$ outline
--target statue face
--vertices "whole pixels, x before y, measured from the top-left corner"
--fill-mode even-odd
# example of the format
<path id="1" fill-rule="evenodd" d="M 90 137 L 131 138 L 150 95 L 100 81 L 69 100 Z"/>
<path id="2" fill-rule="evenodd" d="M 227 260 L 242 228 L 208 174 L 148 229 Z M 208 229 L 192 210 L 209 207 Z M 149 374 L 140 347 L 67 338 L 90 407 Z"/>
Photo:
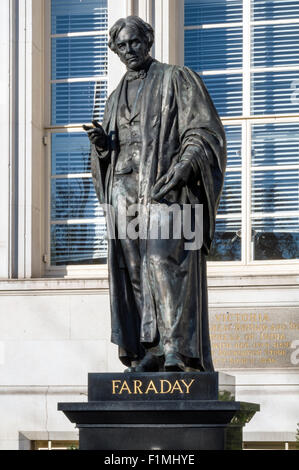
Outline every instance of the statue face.
<path id="1" fill-rule="evenodd" d="M 117 37 L 116 41 L 117 53 L 121 61 L 125 64 L 128 69 L 138 70 L 142 67 L 148 56 L 148 50 L 147 41 L 140 35 L 139 31 L 132 27 L 124 27 L 120 32 Z"/>

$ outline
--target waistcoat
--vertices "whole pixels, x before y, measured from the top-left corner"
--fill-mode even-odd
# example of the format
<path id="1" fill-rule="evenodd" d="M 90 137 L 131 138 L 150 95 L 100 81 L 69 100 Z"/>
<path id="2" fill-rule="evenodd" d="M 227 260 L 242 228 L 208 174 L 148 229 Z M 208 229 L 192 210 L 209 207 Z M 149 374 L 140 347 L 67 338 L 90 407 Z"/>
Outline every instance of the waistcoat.
<path id="1" fill-rule="evenodd" d="M 120 150 L 117 159 L 115 170 L 115 174 L 124 174 L 139 170 L 139 165 L 142 142 L 140 128 L 140 120 L 141 100 L 142 90 L 137 94 L 133 103 L 128 103 L 128 95 L 127 91 L 128 83 L 129 82 L 125 81 L 120 96 L 117 114 L 117 122 L 119 145 Z M 142 86 L 143 82 L 139 84 Z"/>

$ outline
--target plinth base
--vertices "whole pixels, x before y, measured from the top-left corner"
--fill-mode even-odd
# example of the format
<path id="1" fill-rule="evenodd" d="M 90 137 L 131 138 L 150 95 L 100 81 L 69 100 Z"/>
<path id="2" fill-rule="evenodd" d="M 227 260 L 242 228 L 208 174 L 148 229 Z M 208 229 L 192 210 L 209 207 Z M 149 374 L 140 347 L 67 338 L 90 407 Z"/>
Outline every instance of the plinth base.
<path id="1" fill-rule="evenodd" d="M 79 431 L 80 450 L 209 450 L 242 449 L 242 428 L 259 409 L 259 405 L 228 400 L 227 397 L 232 397 L 232 385 L 227 379 L 228 390 L 222 390 L 219 400 L 219 373 L 173 373 L 137 374 L 89 374 L 89 403 L 59 403 L 58 409 L 64 412 L 70 421 L 77 424 Z"/>

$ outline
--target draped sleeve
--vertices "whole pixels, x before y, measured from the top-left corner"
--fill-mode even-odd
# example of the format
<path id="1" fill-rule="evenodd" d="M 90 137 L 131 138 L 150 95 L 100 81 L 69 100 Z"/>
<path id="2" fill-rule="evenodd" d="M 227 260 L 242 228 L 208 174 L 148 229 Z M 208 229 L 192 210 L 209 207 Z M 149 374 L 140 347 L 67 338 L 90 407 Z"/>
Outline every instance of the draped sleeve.
<path id="1" fill-rule="evenodd" d="M 198 184 L 189 187 L 190 202 L 202 202 L 204 206 L 204 249 L 208 253 L 214 235 L 216 215 L 223 186 L 227 155 L 226 154 L 226 141 L 224 129 L 214 105 L 204 84 L 198 74 L 185 67 L 175 67 L 173 75 L 173 80 L 178 110 L 178 122 L 181 153 L 181 160 L 190 159 Z"/>
<path id="2" fill-rule="evenodd" d="M 105 201 L 105 181 L 107 172 L 110 164 L 111 150 L 112 144 L 111 146 L 110 125 L 111 115 L 113 103 L 113 99 L 115 92 L 113 92 L 109 97 L 106 102 L 104 113 L 103 117 L 102 126 L 108 137 L 107 142 L 107 147 L 102 150 L 98 149 L 95 145 L 91 144 L 91 169 L 93 182 L 95 189 L 99 202 L 103 204 Z"/>

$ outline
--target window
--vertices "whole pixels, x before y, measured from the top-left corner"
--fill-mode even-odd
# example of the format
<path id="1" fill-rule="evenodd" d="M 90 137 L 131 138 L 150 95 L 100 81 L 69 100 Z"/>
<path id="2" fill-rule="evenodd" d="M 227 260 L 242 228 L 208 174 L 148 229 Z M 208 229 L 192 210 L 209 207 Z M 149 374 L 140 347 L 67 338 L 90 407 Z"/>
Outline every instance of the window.
<path id="1" fill-rule="evenodd" d="M 48 120 L 48 137 L 50 186 L 49 191 L 49 205 L 48 250 L 50 254 L 48 264 L 54 266 L 101 264 L 106 263 L 106 235 L 104 218 L 95 193 L 91 177 L 89 140 L 82 128 L 82 123 L 90 123 L 93 118 L 101 121 L 107 96 L 107 39 L 108 35 L 107 0 L 51 0 L 49 4 L 50 32 L 50 52 L 51 64 L 48 78 L 49 94 L 51 98 Z"/>
<path id="2" fill-rule="evenodd" d="M 78 450 L 79 448 L 79 441 L 31 441 L 31 450 L 38 451 L 44 450 L 48 451 L 67 450 Z"/>
<path id="3" fill-rule="evenodd" d="M 210 261 L 232 261 L 244 264 L 272 262 L 277 260 L 292 264 L 299 254 L 299 82 L 298 78 L 299 64 L 299 4 L 297 0 L 185 0 L 185 65 L 195 70 L 202 76 L 225 126 L 228 143 L 228 164 L 224 189 L 217 219 L 216 233 L 210 256 Z"/>
<path id="4" fill-rule="evenodd" d="M 251 441 L 253 442 L 243 442 L 243 450 L 294 450 L 298 450 L 299 448 L 297 444 L 297 442 L 293 441 L 288 442 L 276 441 L 263 441 L 255 442 Z"/>

